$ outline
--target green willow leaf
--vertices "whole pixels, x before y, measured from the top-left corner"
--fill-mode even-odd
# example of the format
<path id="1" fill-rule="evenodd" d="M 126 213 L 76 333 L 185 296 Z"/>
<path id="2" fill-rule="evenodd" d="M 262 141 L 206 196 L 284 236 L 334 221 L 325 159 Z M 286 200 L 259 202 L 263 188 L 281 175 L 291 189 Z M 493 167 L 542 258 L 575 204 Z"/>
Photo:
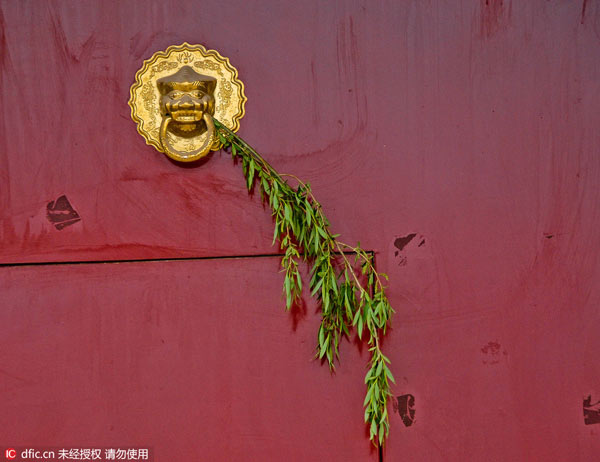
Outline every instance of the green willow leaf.
<path id="1" fill-rule="evenodd" d="M 366 394 L 364 401 L 365 412 L 364 417 L 373 445 L 383 446 L 389 430 L 388 400 L 391 395 L 389 382 L 396 383 L 388 365 L 390 360 L 381 353 L 379 337 L 385 334 L 391 316 L 394 312 L 385 295 L 382 280 L 388 280 L 387 275 L 376 272 L 373 262 L 373 254 L 362 249 L 359 242 L 354 248 L 338 241 L 340 235 L 329 233 L 330 223 L 324 215 L 322 205 L 315 199 L 310 185 L 290 175 L 281 175 L 248 144 L 219 121 L 214 119 L 218 139 L 224 148 L 229 148 L 232 158 L 240 157 L 247 188 L 250 192 L 258 178 L 260 197 L 271 209 L 274 222 L 273 245 L 278 242 L 284 254 L 281 263 L 285 273 L 283 287 L 287 310 L 296 301 L 301 299 L 303 287 L 297 259 L 301 256 L 311 266 L 309 287 L 312 296 L 320 301 L 322 320 L 318 333 L 317 356 L 321 359 L 326 358 L 330 368 L 334 370 L 334 358 L 339 358 L 339 345 L 342 335 L 348 336 L 354 326 L 359 337 L 367 342 L 370 355 L 369 370 L 365 376 Z M 297 187 L 291 187 L 283 177 L 291 177 L 297 183 Z M 345 252 L 354 254 L 353 265 L 346 256 Z M 360 270 L 357 274 L 355 265 L 359 265 Z"/>

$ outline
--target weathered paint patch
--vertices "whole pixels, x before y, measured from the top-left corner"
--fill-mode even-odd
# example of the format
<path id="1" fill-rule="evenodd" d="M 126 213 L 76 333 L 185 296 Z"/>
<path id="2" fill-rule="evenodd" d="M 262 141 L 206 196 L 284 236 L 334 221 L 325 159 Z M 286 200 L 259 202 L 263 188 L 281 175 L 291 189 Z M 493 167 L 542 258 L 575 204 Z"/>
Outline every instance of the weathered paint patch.
<path id="1" fill-rule="evenodd" d="M 584 423 L 587 425 L 596 424 L 600 423 L 600 400 L 592 404 L 592 398 L 590 394 L 587 397 L 583 399 L 583 409 Z"/>
<path id="2" fill-rule="evenodd" d="M 57 230 L 61 230 L 81 220 L 80 216 L 70 203 L 64 194 L 54 201 L 50 201 L 47 205 L 47 220 L 54 225 Z"/>
<path id="3" fill-rule="evenodd" d="M 415 416 L 416 412 L 415 405 L 415 397 L 411 394 L 405 394 L 399 396 L 394 400 L 393 405 L 394 412 L 398 413 L 406 427 L 409 427 L 415 423 Z"/>

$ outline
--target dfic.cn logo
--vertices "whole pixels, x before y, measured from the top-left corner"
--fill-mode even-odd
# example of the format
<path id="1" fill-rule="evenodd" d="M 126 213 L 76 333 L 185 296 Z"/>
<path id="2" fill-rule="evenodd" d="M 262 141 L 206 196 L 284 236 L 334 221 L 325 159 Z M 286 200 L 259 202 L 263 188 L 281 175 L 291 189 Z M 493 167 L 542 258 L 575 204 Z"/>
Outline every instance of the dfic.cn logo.
<path id="1" fill-rule="evenodd" d="M 5 454 L 5 455 L 7 459 L 15 459 L 17 454 L 16 450 L 12 448 L 6 449 Z"/>

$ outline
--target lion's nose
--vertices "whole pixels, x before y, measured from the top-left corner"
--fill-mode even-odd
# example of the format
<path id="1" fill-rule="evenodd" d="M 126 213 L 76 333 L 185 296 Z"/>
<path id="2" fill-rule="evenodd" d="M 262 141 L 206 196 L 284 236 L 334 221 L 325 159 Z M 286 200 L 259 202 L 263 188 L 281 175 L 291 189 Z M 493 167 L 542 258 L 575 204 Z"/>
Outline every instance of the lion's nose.
<path id="1" fill-rule="evenodd" d="M 194 108 L 194 104 L 190 101 L 183 101 L 179 103 L 179 109 L 186 110 L 190 110 Z"/>

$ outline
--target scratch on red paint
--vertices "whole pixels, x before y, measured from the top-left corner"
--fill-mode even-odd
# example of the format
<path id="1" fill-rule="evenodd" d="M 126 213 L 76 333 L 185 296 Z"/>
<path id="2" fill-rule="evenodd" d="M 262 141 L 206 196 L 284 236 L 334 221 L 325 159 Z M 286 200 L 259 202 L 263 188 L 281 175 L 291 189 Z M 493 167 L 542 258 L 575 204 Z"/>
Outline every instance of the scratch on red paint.
<path id="1" fill-rule="evenodd" d="M 499 31 L 505 28 L 510 22 L 512 11 L 512 0 L 507 1 L 507 7 L 506 9 L 504 0 L 480 0 L 480 35 L 485 38 L 490 38 L 496 34 Z"/>
<path id="2" fill-rule="evenodd" d="M 584 24 L 585 12 L 586 12 L 587 0 L 583 0 L 582 8 L 581 19 L 581 24 Z"/>

